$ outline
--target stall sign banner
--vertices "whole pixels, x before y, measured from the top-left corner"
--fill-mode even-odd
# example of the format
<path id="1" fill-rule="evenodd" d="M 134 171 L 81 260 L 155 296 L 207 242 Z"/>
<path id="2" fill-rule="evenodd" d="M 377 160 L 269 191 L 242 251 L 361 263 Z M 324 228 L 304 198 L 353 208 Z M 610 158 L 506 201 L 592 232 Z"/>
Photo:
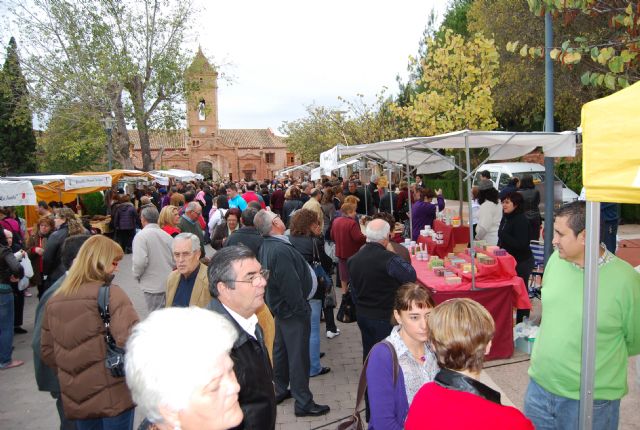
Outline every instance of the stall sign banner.
<path id="1" fill-rule="evenodd" d="M 82 176 L 78 176 L 69 176 L 65 178 L 65 191 L 79 189 L 83 188 L 106 187 L 111 187 L 112 183 L 112 175 L 92 175 Z"/>
<path id="2" fill-rule="evenodd" d="M 11 181 L 0 181 L 0 206 L 10 206 L 37 205 L 37 201 L 35 192 L 33 186 L 30 181 L 19 181 L 15 182 Z"/>
<path id="3" fill-rule="evenodd" d="M 320 167 L 327 170 L 335 170 L 338 166 L 338 150 L 337 146 L 333 148 L 320 154 Z"/>

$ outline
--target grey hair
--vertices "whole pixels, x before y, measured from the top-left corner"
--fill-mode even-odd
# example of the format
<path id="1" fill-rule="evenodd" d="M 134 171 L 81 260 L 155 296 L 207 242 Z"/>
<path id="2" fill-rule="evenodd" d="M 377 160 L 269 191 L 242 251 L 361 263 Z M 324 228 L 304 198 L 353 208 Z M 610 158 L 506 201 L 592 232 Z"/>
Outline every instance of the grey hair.
<path id="1" fill-rule="evenodd" d="M 195 307 L 181 308 L 173 307 L 154 311 L 144 320 L 135 326 L 126 346 L 126 356 L 125 365 L 126 381 L 135 403 L 143 410 L 144 415 L 153 423 L 163 422 L 159 407 L 164 406 L 175 412 L 186 408 L 195 390 L 209 382 L 213 376 L 212 361 L 228 354 L 237 337 L 237 332 L 223 316 L 211 311 Z M 176 363 L 189 363 L 182 367 L 179 372 L 174 371 Z"/>
<path id="2" fill-rule="evenodd" d="M 177 241 L 182 240 L 182 241 L 191 240 L 192 244 L 191 249 L 192 247 L 192 251 L 200 250 L 200 239 L 195 235 L 196 234 L 184 232 L 186 233 L 181 233 L 174 237 L 173 241 L 172 242 L 172 250 L 175 249 L 175 245 Z"/>
<path id="3" fill-rule="evenodd" d="M 388 239 L 390 230 L 390 226 L 388 222 L 383 219 L 376 219 L 371 221 L 367 224 L 365 234 L 368 242 L 380 242 Z"/>
<path id="4" fill-rule="evenodd" d="M 237 275 L 233 267 L 233 263 L 237 261 L 256 258 L 255 254 L 246 246 L 241 244 L 234 246 L 224 247 L 215 253 L 210 261 L 208 270 L 209 288 L 210 294 L 214 297 L 219 297 L 219 292 L 217 286 L 219 282 L 225 283 L 229 289 L 235 289 L 234 281 Z"/>
<path id="5" fill-rule="evenodd" d="M 145 207 L 141 212 L 141 217 L 143 218 L 149 223 L 158 224 L 159 214 L 158 210 L 154 207 Z"/>
<path id="6" fill-rule="evenodd" d="M 254 216 L 254 225 L 260 234 L 264 236 L 268 236 L 270 234 L 273 227 L 273 221 L 276 215 L 272 212 L 269 212 L 265 210 L 261 210 Z"/>
<path id="7" fill-rule="evenodd" d="M 185 212 L 194 211 L 199 207 L 200 207 L 200 204 L 198 202 L 192 201 L 186 205 L 186 207 Z"/>
<path id="8" fill-rule="evenodd" d="M 242 212 L 241 216 L 242 222 L 244 226 L 254 226 L 254 219 L 256 215 L 260 209 L 256 209 L 255 207 L 250 207 L 250 206 L 245 209 Z"/>

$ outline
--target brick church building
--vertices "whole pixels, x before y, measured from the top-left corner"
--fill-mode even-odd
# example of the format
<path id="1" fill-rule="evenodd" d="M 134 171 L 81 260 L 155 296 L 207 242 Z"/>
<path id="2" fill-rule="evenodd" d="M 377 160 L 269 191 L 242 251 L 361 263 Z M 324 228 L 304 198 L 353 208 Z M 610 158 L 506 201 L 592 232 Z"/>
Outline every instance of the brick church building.
<path id="1" fill-rule="evenodd" d="M 173 168 L 191 170 L 214 180 L 228 179 L 233 180 L 245 179 L 250 180 L 261 180 L 273 177 L 276 171 L 296 164 L 296 156 L 288 151 L 283 137 L 275 135 L 271 129 L 220 129 L 218 123 L 217 72 L 199 49 L 192 63 L 185 72 L 186 80 L 197 83 L 198 89 L 187 102 L 187 129 L 164 131 L 154 131 L 150 132 L 151 154 L 156 160 L 156 165 L 164 169 Z M 134 165 L 142 165 L 138 133 L 133 129 L 129 134 L 130 140 L 133 144 Z"/>

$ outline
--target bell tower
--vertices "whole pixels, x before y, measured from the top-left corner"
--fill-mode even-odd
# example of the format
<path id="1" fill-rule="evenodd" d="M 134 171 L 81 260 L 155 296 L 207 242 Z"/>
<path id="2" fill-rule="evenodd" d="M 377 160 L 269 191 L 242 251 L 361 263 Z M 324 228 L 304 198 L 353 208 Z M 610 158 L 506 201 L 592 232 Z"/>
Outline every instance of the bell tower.
<path id="1" fill-rule="evenodd" d="M 201 138 L 212 137 L 217 137 L 219 133 L 218 119 L 217 80 L 218 74 L 216 70 L 209 62 L 199 47 L 197 52 L 191 64 L 185 71 L 185 78 L 187 85 L 187 94 L 186 98 L 187 106 L 187 126 L 191 137 L 197 137 Z"/>

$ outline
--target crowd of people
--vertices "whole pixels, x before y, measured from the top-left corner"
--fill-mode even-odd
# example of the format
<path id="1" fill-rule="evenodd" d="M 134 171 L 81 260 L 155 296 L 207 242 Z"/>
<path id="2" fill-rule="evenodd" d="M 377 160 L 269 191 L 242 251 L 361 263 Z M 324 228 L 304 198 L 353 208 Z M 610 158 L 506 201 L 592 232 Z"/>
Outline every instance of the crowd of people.
<path id="1" fill-rule="evenodd" d="M 21 324 L 25 296 L 31 286 L 39 297 L 32 343 L 38 390 L 49 392 L 56 401 L 61 429 L 132 429 L 136 405 L 145 418 L 140 429 L 275 429 L 277 405 L 291 398 L 295 417 L 327 415 L 331 406 L 316 403 L 308 380 L 331 372 L 330 361 L 320 350 L 321 335 L 333 339 L 341 334 L 333 312 L 340 304 L 335 290 L 352 295 L 361 337 L 363 370 L 368 388 L 366 417 L 370 429 L 472 428 L 569 429 L 577 413 L 580 365 L 581 290 L 569 289 L 583 283 L 585 210 L 582 202 L 573 203 L 557 211 L 554 232 L 555 252 L 545 273 L 542 324 L 532 359 L 524 413 L 500 404 L 500 394 L 480 382 L 480 372 L 496 328 L 491 315 L 480 304 L 468 299 L 453 299 L 437 305 L 417 279 L 408 250 L 399 244 L 432 223 L 446 205 L 442 191 L 403 182 L 380 188 L 375 174 L 364 185 L 356 177 L 303 182 L 292 180 L 239 183 L 179 182 L 167 188 L 144 187 L 130 195 L 115 189 L 105 195 L 113 230 L 113 240 L 84 224 L 70 208 L 39 203 L 39 220 L 28 235 L 22 219 L 10 208 L 0 209 L 0 317 L 0 369 L 11 369 L 25 363 L 12 358 L 13 335 L 27 333 Z M 601 249 L 601 307 L 598 320 L 599 339 L 595 393 L 596 405 L 607 412 L 597 416 L 598 429 L 617 429 L 619 401 L 626 392 L 627 356 L 640 353 L 640 276 L 605 248 Z M 501 194 L 485 179 L 476 187 L 475 237 L 503 247 L 517 260 L 517 274 L 527 281 L 534 264 L 528 243 L 540 229 L 539 197 L 523 178 L 520 189 Z M 150 316 L 141 321 L 124 289 L 112 282 L 125 254 L 131 254 L 134 287 L 141 289 Z M 26 277 L 24 259 L 30 261 L 31 276 Z M 106 297 L 107 314 L 97 310 Z M 409 215 L 413 218 L 413 229 L 406 228 Z M 125 377 L 113 372 L 119 364 Z M 456 413 L 462 404 L 469 413 Z"/>

